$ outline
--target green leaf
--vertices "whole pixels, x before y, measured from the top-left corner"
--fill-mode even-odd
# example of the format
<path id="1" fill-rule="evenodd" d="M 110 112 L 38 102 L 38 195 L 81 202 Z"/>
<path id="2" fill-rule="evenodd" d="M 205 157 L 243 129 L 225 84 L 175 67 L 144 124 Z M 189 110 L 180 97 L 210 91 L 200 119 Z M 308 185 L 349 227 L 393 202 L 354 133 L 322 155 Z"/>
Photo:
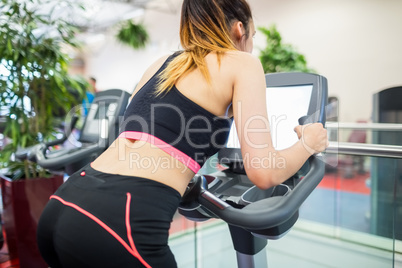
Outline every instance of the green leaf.
<path id="1" fill-rule="evenodd" d="M 260 27 L 257 29 L 266 36 L 266 40 L 267 46 L 260 51 L 260 55 L 259 57 L 263 67 L 265 73 L 282 72 L 298 71 L 305 72 L 313 72 L 313 70 L 307 67 L 307 63 L 304 56 L 297 51 L 291 44 L 282 44 L 282 38 L 275 25 L 271 25 L 269 29 L 264 27 Z"/>
<path id="2" fill-rule="evenodd" d="M 78 30 L 69 23 L 60 19 L 50 20 L 52 16 L 40 14 L 39 10 L 43 2 L 39 0 L 1 0 L 0 5 L 1 14 L 0 19 L 0 39 L 3 45 L 0 49 L 1 60 L 0 65 L 5 67 L 11 73 L 1 74 L 0 83 L 0 104 L 9 107 L 10 115 L 7 119 L 6 128 L 3 134 L 12 139 L 12 142 L 1 151 L 1 159 L 6 159 L 5 165 L 14 165 L 16 169 L 23 167 L 25 173 L 39 174 L 41 169 L 31 163 L 29 168 L 23 165 L 15 165 L 8 159 L 2 157 L 12 155 L 17 149 L 32 145 L 38 142 L 38 137 L 47 137 L 53 134 L 55 125 L 55 111 L 65 110 L 78 100 L 71 97 L 71 92 L 67 89 L 73 85 L 81 90 L 85 87 L 81 79 L 68 75 L 69 57 L 61 48 L 67 46 L 78 46 L 75 37 Z M 33 30 L 42 27 L 52 29 L 39 36 L 33 35 Z M 70 6 L 79 5 L 72 0 Z M 52 31 L 52 36 L 47 35 Z M 30 102 L 30 106 L 25 105 Z"/>
<path id="3" fill-rule="evenodd" d="M 128 20 L 120 24 L 120 28 L 116 36 L 117 40 L 124 44 L 136 49 L 144 48 L 148 42 L 149 41 L 149 37 L 147 32 L 143 24 L 135 24 L 130 20 Z"/>

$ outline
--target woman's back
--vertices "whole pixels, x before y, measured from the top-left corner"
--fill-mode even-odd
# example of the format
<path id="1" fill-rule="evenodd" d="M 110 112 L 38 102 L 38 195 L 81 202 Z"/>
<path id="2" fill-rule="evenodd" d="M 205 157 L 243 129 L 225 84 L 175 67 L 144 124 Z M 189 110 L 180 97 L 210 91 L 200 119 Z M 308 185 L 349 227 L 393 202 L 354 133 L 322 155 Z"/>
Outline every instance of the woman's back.
<path id="1" fill-rule="evenodd" d="M 196 171 L 190 169 L 182 162 L 176 160 L 170 153 L 160 149 L 146 141 L 142 141 L 138 138 L 132 138 L 128 137 L 116 140 L 105 153 L 92 163 L 92 167 L 100 171 L 122 175 L 128 175 L 146 177 L 167 184 L 182 193 L 190 180 Z M 219 61 L 216 53 L 211 53 L 205 57 L 205 61 L 210 74 L 211 80 L 209 84 L 202 73 L 196 68 L 179 78 L 173 90 L 176 90 L 193 103 L 194 106 L 199 106 L 203 109 L 196 109 L 199 113 L 190 115 L 195 119 L 206 114 L 201 110 L 204 109 L 216 117 L 212 119 L 212 123 L 221 119 L 232 117 L 233 113 L 231 107 L 234 86 L 240 70 L 241 66 L 244 66 L 244 57 L 252 57 L 244 52 L 232 51 L 224 54 Z M 152 66 L 147 71 L 133 94 L 133 105 L 136 105 L 136 94 L 139 99 L 143 92 L 137 93 L 142 89 L 148 89 L 150 79 L 155 79 L 154 75 L 161 67 L 166 58 L 166 56 Z M 186 129 L 177 129 L 177 132 L 183 135 L 182 139 L 190 139 Z M 139 113 L 133 113 L 136 117 L 143 109 L 148 109 L 150 104 L 146 107 L 138 107 Z M 215 133 L 208 134 L 216 140 L 216 134 L 222 131 L 217 129 Z M 152 125 L 159 120 L 158 118 L 152 118 Z M 180 105 L 174 108 L 182 111 Z M 153 92 L 145 92 L 145 94 L 156 94 Z M 209 129 L 204 129 L 200 131 L 205 133 Z M 129 124 L 126 121 L 122 124 Z M 228 130 L 228 125 L 224 127 Z M 188 143 L 192 144 L 191 139 Z M 160 167 L 164 164 L 163 168 Z"/>
<path id="2" fill-rule="evenodd" d="M 233 116 L 230 107 L 232 102 L 234 79 L 235 81 L 236 67 L 240 67 L 239 60 L 239 54 L 243 53 L 233 51 L 225 54 L 222 58 L 220 64 L 219 63 L 216 53 L 210 53 L 204 58 L 211 77 L 211 83 L 208 83 L 198 68 L 185 75 L 178 80 L 176 84 L 177 89 L 188 98 L 207 110 L 219 117 L 229 116 Z"/>

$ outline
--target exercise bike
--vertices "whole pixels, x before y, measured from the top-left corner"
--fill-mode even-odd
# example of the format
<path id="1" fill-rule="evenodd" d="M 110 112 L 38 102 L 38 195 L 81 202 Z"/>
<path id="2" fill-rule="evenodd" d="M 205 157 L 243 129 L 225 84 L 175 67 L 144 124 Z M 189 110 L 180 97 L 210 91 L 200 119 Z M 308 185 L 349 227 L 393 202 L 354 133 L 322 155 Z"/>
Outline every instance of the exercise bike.
<path id="1" fill-rule="evenodd" d="M 129 100 L 130 94 L 124 90 L 116 89 L 110 89 L 96 93 L 95 97 L 89 108 L 88 113 L 79 132 L 78 138 L 72 137 L 72 132 L 78 119 L 78 116 L 73 116 L 62 137 L 53 141 L 45 143 L 41 143 L 17 152 L 16 157 L 21 160 L 27 159 L 37 163 L 43 168 L 47 169 L 52 172 L 58 173 L 62 172 L 68 175 L 72 174 L 95 159 L 110 146 L 111 142 L 117 137 L 120 123 L 122 119 Z M 75 141 L 73 145 L 67 146 L 62 145 L 71 138 Z"/>
<path id="2" fill-rule="evenodd" d="M 264 249 L 268 239 L 278 239 L 284 236 L 297 221 L 299 214 L 299 209 L 302 204 L 323 178 L 325 170 L 325 164 L 321 154 L 311 156 L 301 169 L 284 183 L 266 190 L 262 190 L 253 185 L 246 174 L 238 140 L 236 135 L 235 127 L 232 128 L 227 147 L 220 150 L 218 154 L 218 162 L 227 169 L 210 174 L 197 174 L 191 181 L 180 203 L 179 212 L 188 219 L 194 221 L 204 221 L 212 218 L 224 220 L 228 225 L 237 259 L 238 268 L 268 267 Z M 325 77 L 319 75 L 303 73 L 275 73 L 266 75 L 268 114 L 277 118 L 286 114 L 282 122 L 277 122 L 277 126 L 271 126 L 274 144 L 279 148 L 285 148 L 293 144 L 296 137 L 290 137 L 287 133 L 293 134 L 293 127 L 299 124 L 305 124 L 315 122 L 321 122 L 325 127 L 325 109 L 327 102 L 327 81 Z"/>

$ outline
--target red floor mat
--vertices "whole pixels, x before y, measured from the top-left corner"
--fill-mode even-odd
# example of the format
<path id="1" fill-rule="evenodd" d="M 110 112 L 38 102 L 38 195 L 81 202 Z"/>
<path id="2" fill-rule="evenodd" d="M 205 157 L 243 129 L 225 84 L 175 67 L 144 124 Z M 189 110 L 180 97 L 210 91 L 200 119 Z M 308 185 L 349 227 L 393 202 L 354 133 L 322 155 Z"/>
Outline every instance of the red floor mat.
<path id="1" fill-rule="evenodd" d="M 371 190 L 367 185 L 370 178 L 370 173 L 359 174 L 355 174 L 352 178 L 345 178 L 337 173 L 330 173 L 325 175 L 318 187 L 323 188 L 341 191 L 363 194 L 370 194 Z"/>

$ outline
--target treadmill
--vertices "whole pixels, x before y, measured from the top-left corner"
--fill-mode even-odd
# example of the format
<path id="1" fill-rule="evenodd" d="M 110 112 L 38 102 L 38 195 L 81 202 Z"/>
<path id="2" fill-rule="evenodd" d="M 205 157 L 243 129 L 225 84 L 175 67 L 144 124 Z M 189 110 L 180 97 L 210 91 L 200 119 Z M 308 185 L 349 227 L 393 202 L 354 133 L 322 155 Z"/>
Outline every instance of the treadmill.
<path id="1" fill-rule="evenodd" d="M 237 255 L 237 263 L 239 268 L 259 268 L 268 266 L 266 254 L 264 249 L 267 244 L 267 239 L 278 239 L 285 235 L 297 221 L 299 208 L 306 199 L 322 180 L 325 170 L 325 164 L 321 154 L 311 156 L 299 171 L 282 184 L 266 190 L 259 189 L 249 180 L 245 172 L 239 143 L 234 124 L 233 124 L 226 147 L 220 150 L 217 155 L 218 163 L 226 169 L 209 174 L 196 174 L 189 184 L 180 204 L 179 213 L 193 221 L 205 221 L 212 218 L 224 220 L 228 225 L 233 245 Z M 297 136 L 293 130 L 296 125 L 317 122 L 321 122 L 325 127 L 325 109 L 327 102 L 327 79 L 320 75 L 305 73 L 273 73 L 266 76 L 268 116 L 270 120 L 273 143 L 277 149 L 282 149 L 290 146 L 297 141 Z"/>
<path id="2" fill-rule="evenodd" d="M 71 135 L 71 131 L 79 117 L 73 116 L 70 124 L 67 128 L 63 137 L 54 141 L 39 144 L 23 151 L 17 152 L 17 159 L 27 159 L 34 162 L 37 162 L 40 166 L 53 172 L 63 172 L 70 175 L 95 159 L 108 148 L 118 135 L 119 126 L 127 106 L 130 94 L 122 89 L 110 89 L 96 93 L 95 97 L 89 108 L 82 127 L 80 130 L 78 140 Z M 74 141 L 72 146 L 62 145 L 70 139 Z"/>

